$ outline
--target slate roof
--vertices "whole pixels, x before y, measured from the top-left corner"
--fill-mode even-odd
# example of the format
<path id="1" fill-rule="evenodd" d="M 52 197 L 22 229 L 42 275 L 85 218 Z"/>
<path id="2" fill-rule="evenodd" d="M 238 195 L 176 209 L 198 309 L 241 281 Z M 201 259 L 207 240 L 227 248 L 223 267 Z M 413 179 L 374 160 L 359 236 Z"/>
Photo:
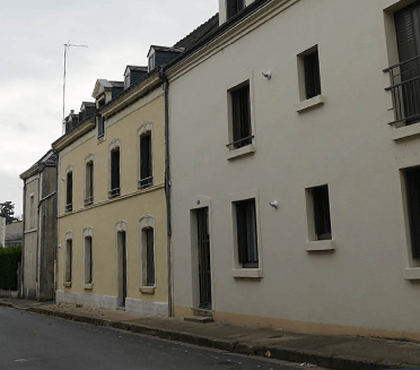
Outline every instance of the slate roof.
<path id="1" fill-rule="evenodd" d="M 215 29 L 219 26 L 219 14 L 217 13 L 211 17 L 211 18 L 201 25 L 194 30 L 189 34 L 175 44 L 174 43 L 174 47 L 182 47 L 186 49 L 190 48 L 201 41 L 209 34 Z"/>

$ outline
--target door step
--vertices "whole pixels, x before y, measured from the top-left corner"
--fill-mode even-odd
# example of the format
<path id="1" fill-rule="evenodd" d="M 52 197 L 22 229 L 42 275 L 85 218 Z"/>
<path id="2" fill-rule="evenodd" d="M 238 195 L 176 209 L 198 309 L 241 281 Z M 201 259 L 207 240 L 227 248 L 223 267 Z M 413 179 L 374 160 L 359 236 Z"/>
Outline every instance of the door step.
<path id="1" fill-rule="evenodd" d="M 192 316 L 188 317 L 184 317 L 184 321 L 186 321 L 200 323 L 204 324 L 213 322 L 213 318 L 212 317 L 200 316 Z"/>

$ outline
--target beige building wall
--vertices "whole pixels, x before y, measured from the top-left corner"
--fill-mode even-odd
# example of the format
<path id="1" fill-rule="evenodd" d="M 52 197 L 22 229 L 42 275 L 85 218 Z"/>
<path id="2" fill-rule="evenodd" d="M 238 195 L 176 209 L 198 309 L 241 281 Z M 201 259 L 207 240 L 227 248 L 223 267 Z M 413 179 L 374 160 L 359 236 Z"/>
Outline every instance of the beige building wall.
<path id="1" fill-rule="evenodd" d="M 177 316 L 189 315 L 198 308 L 197 249 L 194 232 L 194 210 L 202 205 L 209 207 L 209 227 L 211 256 L 212 312 L 215 319 L 259 325 L 269 325 L 294 330 L 419 338 L 420 273 L 416 261 L 411 260 L 402 177 L 403 168 L 419 165 L 419 125 L 397 128 L 388 124 L 394 119 L 391 94 L 383 89 L 390 85 L 389 75 L 382 70 L 398 61 L 392 12 L 411 1 L 380 0 L 327 1 L 296 1 L 272 1 L 240 24 L 231 27 L 207 46 L 168 71 L 170 81 L 171 161 L 175 312 Z M 241 268 L 238 264 L 235 236 L 234 201 L 255 198 L 259 268 Z M 253 145 L 233 151 L 226 146 L 231 140 L 229 131 L 229 90 L 249 81 Z M 328 184 L 332 240 L 314 241 L 311 229 L 312 219 L 307 189 Z M 322 94 L 309 100 L 302 96 L 302 72 L 300 55 L 314 47 L 318 48 Z M 270 70 L 271 80 L 264 76 Z"/>
<path id="2" fill-rule="evenodd" d="M 98 140 L 96 129 L 91 130 L 60 151 L 59 156 L 59 183 L 58 187 L 59 201 L 58 233 L 59 237 L 57 301 L 81 304 L 93 307 L 104 307 L 114 309 L 118 306 L 119 287 L 122 277 L 117 235 L 118 231 L 126 231 L 127 288 L 126 310 L 148 314 L 167 315 L 166 212 L 164 188 L 164 117 L 162 90 L 158 87 L 148 95 L 125 108 L 106 120 L 105 136 Z M 141 229 L 146 226 L 154 228 L 155 268 L 155 286 L 145 286 L 141 276 L 143 263 Z M 140 136 L 145 130 L 151 131 L 152 149 L 153 186 L 138 190 L 140 160 L 139 155 L 139 144 Z M 120 147 L 120 179 L 121 195 L 114 198 L 108 198 L 110 187 L 110 152 L 116 146 Z M 87 235 L 92 237 L 93 282 L 87 285 L 84 280 L 86 261 L 84 254 L 84 239 Z M 86 165 L 87 161 L 93 161 L 93 204 L 85 206 L 86 176 Z M 65 212 L 67 171 L 73 173 L 73 211 Z M 72 239 L 72 280 L 66 282 L 66 249 L 68 239 Z"/>

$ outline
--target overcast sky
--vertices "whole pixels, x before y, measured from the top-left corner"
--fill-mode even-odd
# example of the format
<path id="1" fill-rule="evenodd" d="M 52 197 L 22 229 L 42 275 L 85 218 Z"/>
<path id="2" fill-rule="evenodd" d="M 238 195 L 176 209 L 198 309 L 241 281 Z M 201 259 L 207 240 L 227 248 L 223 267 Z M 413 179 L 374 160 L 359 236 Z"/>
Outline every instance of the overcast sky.
<path id="1" fill-rule="evenodd" d="M 171 46 L 208 19 L 218 11 L 218 0 L 48 0 L 3 0 L 1 5 L 0 26 L 0 112 L 0 203 L 10 199 L 16 204 L 15 215 L 22 215 L 22 181 L 18 176 L 30 167 L 50 149 L 51 143 L 62 135 L 62 125 L 63 45 L 69 41 L 74 44 L 86 44 L 89 48 L 72 48 L 67 56 L 66 116 L 72 108 L 78 112 L 82 101 L 93 101 L 91 95 L 97 79 L 123 80 L 125 65 L 147 65 L 146 56 L 151 44 Z"/>

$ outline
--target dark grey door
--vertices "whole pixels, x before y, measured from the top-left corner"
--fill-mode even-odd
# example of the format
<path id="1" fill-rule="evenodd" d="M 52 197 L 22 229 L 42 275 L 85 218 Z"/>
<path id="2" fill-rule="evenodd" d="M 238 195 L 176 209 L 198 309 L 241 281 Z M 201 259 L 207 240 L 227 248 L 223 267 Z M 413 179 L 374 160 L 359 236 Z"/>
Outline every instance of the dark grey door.
<path id="1" fill-rule="evenodd" d="M 208 208 L 201 208 L 196 211 L 197 225 L 197 236 L 198 258 L 199 291 L 199 308 L 202 309 L 211 310 L 212 305 L 211 290 L 211 275 L 210 252 L 210 240 L 208 224 Z"/>

